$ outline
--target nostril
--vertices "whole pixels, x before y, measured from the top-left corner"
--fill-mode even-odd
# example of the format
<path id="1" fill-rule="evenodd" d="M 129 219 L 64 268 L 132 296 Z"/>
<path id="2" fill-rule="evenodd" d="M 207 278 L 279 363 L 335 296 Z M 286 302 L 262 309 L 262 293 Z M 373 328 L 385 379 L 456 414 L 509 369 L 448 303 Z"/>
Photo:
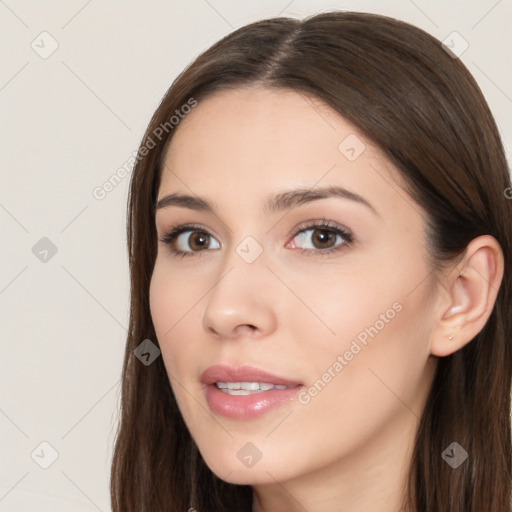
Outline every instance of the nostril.
<path id="1" fill-rule="evenodd" d="M 245 324 L 238 326 L 236 330 L 238 334 L 243 334 L 246 332 L 248 332 L 252 334 L 255 331 L 257 331 L 257 327 L 251 324 Z"/>
<path id="2" fill-rule="evenodd" d="M 213 327 L 209 326 L 208 329 L 209 333 L 216 337 L 218 337 L 220 335 Z"/>
<path id="3" fill-rule="evenodd" d="M 231 336 L 228 334 L 220 334 L 223 333 L 218 331 L 212 326 L 208 326 L 207 329 L 208 333 L 212 335 L 213 337 L 218 338 L 224 336 L 228 338 L 233 337 L 237 337 L 249 334 L 253 335 L 254 333 L 258 331 L 257 327 L 251 324 L 241 324 L 236 327 L 232 332 Z"/>

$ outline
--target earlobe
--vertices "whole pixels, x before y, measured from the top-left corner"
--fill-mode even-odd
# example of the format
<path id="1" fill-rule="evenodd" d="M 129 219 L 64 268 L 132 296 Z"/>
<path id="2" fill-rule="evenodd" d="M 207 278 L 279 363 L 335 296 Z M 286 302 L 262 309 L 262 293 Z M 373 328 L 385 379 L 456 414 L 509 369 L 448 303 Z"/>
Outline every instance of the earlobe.
<path id="1" fill-rule="evenodd" d="M 504 264 L 502 249 L 496 239 L 489 235 L 483 235 L 474 239 L 468 244 L 464 258 L 457 265 L 458 269 L 454 268 L 450 269 L 445 277 L 447 294 L 433 333 L 431 341 L 431 355 L 442 357 L 452 354 L 470 342 L 484 327 L 493 309 L 503 276 Z"/>

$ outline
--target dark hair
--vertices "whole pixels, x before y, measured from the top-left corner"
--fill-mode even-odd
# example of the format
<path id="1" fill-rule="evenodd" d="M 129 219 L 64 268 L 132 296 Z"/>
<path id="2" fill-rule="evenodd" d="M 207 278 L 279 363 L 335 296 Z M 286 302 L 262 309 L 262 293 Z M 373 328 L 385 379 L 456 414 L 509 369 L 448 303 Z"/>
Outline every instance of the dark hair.
<path id="1" fill-rule="evenodd" d="M 192 506 L 200 512 L 251 511 L 252 487 L 227 483 L 216 477 L 206 465 L 182 419 L 161 357 L 146 367 L 134 355 L 134 349 L 146 338 L 158 344 L 149 309 L 149 286 L 157 251 L 155 204 L 159 188 L 163 152 L 177 128 L 167 130 L 169 134 L 156 142 L 154 132 L 192 98 L 200 102 L 218 90 L 254 85 L 292 90 L 321 99 L 373 141 L 399 170 L 413 198 L 426 212 L 430 256 L 438 268 L 464 253 L 469 241 L 483 234 L 493 235 L 503 248 L 506 270 L 493 311 L 481 332 L 463 348 L 446 357 L 440 357 L 416 437 L 404 507 L 415 512 L 503 512 L 511 510 L 511 334 L 512 202 L 504 196 L 511 183 L 506 158 L 496 123 L 477 84 L 461 61 L 448 53 L 434 37 L 410 24 L 376 14 L 337 11 L 318 14 L 304 19 L 276 18 L 252 23 L 229 34 L 195 59 L 175 80 L 152 117 L 140 147 L 156 146 L 135 162 L 128 199 L 127 236 L 131 282 L 130 320 L 122 378 L 122 408 L 111 472 L 111 495 L 113 512 L 185 511 Z M 454 471 L 440 455 L 455 440 L 470 454 L 468 460 Z"/>

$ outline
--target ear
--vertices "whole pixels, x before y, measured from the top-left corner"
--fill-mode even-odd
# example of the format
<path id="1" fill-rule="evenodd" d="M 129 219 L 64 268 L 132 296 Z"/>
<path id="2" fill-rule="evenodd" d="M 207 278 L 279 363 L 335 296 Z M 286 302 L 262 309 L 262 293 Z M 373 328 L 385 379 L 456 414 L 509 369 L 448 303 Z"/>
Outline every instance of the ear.
<path id="1" fill-rule="evenodd" d="M 452 354 L 470 342 L 484 327 L 493 309 L 504 272 L 504 259 L 501 247 L 496 239 L 488 234 L 473 239 L 468 245 L 463 259 L 453 268 L 449 269 L 443 277 L 444 290 L 440 295 L 439 306 L 436 310 L 435 323 L 431 339 L 430 351 L 432 355 L 442 357 Z"/>

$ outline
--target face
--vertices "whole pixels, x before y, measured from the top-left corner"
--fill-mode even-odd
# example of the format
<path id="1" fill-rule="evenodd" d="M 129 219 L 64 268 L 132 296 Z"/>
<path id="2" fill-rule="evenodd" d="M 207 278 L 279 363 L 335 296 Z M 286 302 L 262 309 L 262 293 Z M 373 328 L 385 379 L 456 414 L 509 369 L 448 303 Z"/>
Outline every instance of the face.
<path id="1" fill-rule="evenodd" d="M 262 484 L 330 474 L 387 450 L 387 458 L 415 427 L 431 382 L 433 367 L 429 353 L 430 313 L 436 297 L 424 239 L 425 220 L 420 208 L 401 187 L 399 174 L 376 147 L 343 118 L 320 101 L 295 92 L 251 87 L 219 92 L 202 102 L 181 122 L 166 152 L 155 221 L 160 241 L 150 289 L 151 314 L 171 386 L 184 419 L 208 466 L 217 476 L 232 483 Z M 214 382 L 231 382 L 231 390 L 221 390 Z M 222 364 L 228 373 L 207 369 Z M 203 201 L 176 199 L 184 194 Z"/>

